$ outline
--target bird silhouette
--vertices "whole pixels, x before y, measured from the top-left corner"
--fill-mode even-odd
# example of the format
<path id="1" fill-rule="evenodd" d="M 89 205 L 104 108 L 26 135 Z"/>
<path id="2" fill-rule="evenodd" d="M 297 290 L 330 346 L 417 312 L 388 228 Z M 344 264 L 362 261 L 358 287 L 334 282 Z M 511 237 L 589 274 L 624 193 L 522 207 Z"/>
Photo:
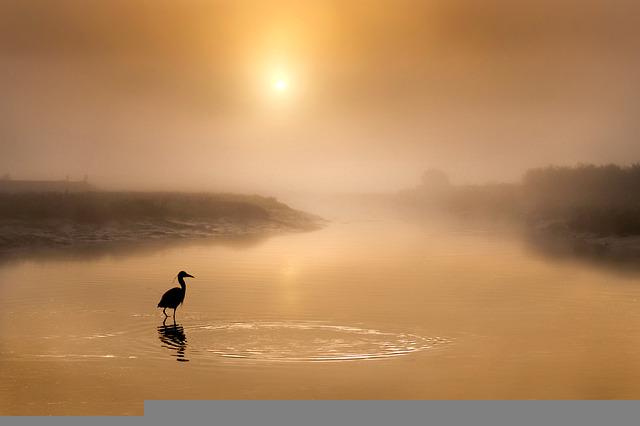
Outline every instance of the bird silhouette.
<path id="1" fill-rule="evenodd" d="M 157 306 L 159 308 L 163 308 L 163 313 L 167 318 L 166 309 L 169 308 L 174 310 L 173 315 L 174 321 L 177 307 L 183 303 L 185 297 L 186 291 L 186 284 L 183 279 L 187 277 L 196 278 L 184 271 L 180 271 L 177 276 L 180 287 L 172 288 L 165 292 Z"/>

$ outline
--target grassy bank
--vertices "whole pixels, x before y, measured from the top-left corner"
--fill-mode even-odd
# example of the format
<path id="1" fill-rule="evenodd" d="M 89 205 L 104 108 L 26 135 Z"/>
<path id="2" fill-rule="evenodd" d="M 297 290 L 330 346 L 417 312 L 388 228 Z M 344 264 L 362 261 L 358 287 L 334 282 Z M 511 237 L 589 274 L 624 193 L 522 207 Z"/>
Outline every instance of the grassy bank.
<path id="1" fill-rule="evenodd" d="M 195 193 L 99 192 L 78 193 L 28 193 L 0 194 L 0 250 L 13 250 L 17 248 L 74 246 L 80 244 L 95 244 L 118 241 L 134 241 L 176 238 L 202 238 L 220 236 L 228 237 L 252 234 L 313 229 L 319 225 L 319 218 L 291 208 L 275 199 L 253 195 Z"/>

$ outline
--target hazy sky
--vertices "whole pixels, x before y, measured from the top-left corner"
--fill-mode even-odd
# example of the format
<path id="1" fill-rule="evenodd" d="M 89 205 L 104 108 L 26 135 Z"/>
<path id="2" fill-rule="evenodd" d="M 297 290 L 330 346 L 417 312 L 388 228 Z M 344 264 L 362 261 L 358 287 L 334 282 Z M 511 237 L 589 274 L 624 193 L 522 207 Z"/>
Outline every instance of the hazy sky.
<path id="1" fill-rule="evenodd" d="M 438 167 L 448 171 L 454 182 L 516 180 L 527 167 L 582 162 L 640 162 L 638 113 L 640 93 L 640 2 L 621 0 L 505 0 L 361 1 L 31 0 L 0 0 L 0 174 L 9 173 L 15 178 L 80 178 L 86 173 L 93 182 L 108 187 L 235 190 L 272 193 L 288 190 L 381 190 L 413 185 L 424 168 Z M 279 79 L 287 90 L 273 88 Z"/>

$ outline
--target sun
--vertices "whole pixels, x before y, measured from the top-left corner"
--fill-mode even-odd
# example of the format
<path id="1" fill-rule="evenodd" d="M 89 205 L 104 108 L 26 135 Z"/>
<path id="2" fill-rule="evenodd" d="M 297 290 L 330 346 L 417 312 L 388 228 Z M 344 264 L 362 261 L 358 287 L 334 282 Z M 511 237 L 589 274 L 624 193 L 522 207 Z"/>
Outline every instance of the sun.
<path id="1" fill-rule="evenodd" d="M 272 84 L 272 88 L 277 92 L 284 92 L 289 88 L 289 84 L 287 80 L 283 78 L 278 78 L 274 80 Z"/>

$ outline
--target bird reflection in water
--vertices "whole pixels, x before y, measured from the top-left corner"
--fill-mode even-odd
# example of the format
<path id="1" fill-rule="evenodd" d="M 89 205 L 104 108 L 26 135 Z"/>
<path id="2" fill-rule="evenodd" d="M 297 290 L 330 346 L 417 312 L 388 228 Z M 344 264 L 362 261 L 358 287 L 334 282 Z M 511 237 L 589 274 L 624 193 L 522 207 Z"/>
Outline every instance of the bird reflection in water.
<path id="1" fill-rule="evenodd" d="M 166 317 L 162 325 L 158 327 L 158 337 L 162 343 L 162 347 L 175 351 L 176 355 L 177 361 L 182 362 L 188 362 L 189 360 L 185 358 L 185 352 L 187 345 L 187 341 L 184 329 L 181 325 L 175 323 L 175 320 L 172 324 L 166 325 Z"/>

